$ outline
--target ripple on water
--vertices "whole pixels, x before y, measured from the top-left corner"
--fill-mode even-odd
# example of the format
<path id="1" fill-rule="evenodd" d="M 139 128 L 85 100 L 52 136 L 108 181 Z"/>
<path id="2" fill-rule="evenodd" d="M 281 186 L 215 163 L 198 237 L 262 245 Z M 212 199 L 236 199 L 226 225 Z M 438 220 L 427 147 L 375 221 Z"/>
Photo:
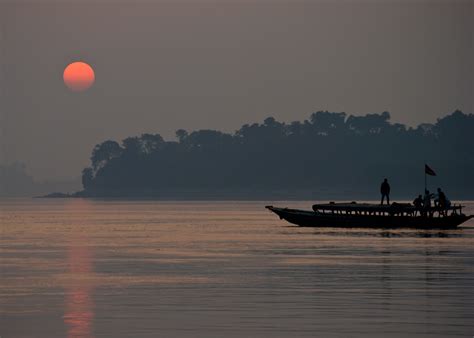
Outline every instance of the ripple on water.
<path id="1" fill-rule="evenodd" d="M 440 231 L 356 229 L 317 229 L 289 226 L 264 209 L 265 202 L 219 202 L 105 201 L 73 199 L 35 200 L 1 200 L 1 221 L 0 254 L 1 264 L 0 301 L 2 336 L 29 337 L 67 336 L 72 337 L 154 337 L 158 335 L 190 337 L 286 337 L 290 336 L 359 337 L 399 336 L 424 337 L 471 336 L 474 330 L 472 316 L 474 309 L 474 219 L 459 230 Z M 290 207 L 309 207 L 311 202 L 289 202 Z M 468 213 L 474 213 L 474 204 L 466 201 Z"/>

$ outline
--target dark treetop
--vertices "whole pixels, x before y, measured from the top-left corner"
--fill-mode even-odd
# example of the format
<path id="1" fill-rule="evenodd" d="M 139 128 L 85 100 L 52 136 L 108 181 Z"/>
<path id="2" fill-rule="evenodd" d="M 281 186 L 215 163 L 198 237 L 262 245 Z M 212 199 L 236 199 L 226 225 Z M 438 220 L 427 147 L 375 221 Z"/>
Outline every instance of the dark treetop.
<path id="1" fill-rule="evenodd" d="M 408 128 L 404 125 L 390 122 L 389 112 L 347 117 L 345 113 L 318 111 L 302 122 L 280 123 L 270 116 L 261 123 L 245 124 L 233 134 L 212 130 L 201 130 L 190 132 L 179 129 L 176 133 L 178 141 L 166 141 L 158 134 L 145 134 L 124 139 L 121 143 L 109 140 L 95 146 L 91 158 L 91 166 L 83 170 L 82 179 L 84 189 L 78 196 L 156 197 L 197 198 L 216 197 L 243 198 L 354 198 L 377 198 L 380 181 L 385 177 L 389 178 L 394 196 L 411 198 L 423 190 L 424 162 L 429 163 L 438 173 L 437 178 L 430 178 L 429 184 L 443 187 L 452 198 L 474 197 L 474 115 L 456 111 L 432 124 L 422 124 L 414 128 Z"/>

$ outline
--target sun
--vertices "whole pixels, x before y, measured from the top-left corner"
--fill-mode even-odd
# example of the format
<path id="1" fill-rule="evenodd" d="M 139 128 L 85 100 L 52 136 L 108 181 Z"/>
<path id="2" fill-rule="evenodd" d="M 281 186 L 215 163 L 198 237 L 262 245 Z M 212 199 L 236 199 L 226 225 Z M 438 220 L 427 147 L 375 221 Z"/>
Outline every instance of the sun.
<path id="1" fill-rule="evenodd" d="M 84 62 L 78 61 L 69 64 L 64 70 L 63 75 L 63 79 L 65 84 L 70 90 L 78 92 L 86 90 L 92 86 L 95 81 L 95 73 L 92 67 L 88 64 Z"/>

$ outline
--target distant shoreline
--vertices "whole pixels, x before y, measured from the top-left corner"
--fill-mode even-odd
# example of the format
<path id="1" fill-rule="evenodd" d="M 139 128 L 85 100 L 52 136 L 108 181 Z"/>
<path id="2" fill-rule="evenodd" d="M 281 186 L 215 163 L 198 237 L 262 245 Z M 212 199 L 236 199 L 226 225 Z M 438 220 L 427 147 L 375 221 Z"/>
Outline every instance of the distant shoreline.
<path id="1" fill-rule="evenodd" d="M 342 201 L 349 201 L 378 200 L 380 197 L 376 191 L 344 192 L 338 191 L 320 191 L 298 190 L 291 191 L 281 190 L 242 190 L 238 191 L 220 190 L 209 191 L 197 190 L 172 190 L 156 192 L 152 191 L 116 192 L 93 192 L 81 191 L 73 193 L 67 193 L 55 192 L 45 195 L 33 197 L 46 199 L 63 198 L 109 199 L 120 200 L 176 200 L 180 201 L 189 200 L 201 201 L 210 200 L 247 200 L 251 201 L 266 200 L 320 200 L 329 201 L 333 200 Z M 408 193 L 393 194 L 390 200 L 397 201 L 411 201 L 417 196 L 418 192 Z M 449 195 L 450 200 L 474 200 L 474 194 Z"/>

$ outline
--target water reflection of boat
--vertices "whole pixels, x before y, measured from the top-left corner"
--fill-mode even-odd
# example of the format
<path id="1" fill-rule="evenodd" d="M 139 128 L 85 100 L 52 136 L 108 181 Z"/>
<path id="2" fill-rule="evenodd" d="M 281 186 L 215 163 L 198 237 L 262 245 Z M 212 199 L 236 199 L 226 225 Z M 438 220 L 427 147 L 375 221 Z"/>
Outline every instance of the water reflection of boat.
<path id="1" fill-rule="evenodd" d="M 266 206 L 266 208 L 278 215 L 282 219 L 294 224 L 301 226 L 314 227 L 357 227 L 380 228 L 405 228 L 436 229 L 452 229 L 463 223 L 473 217 L 474 215 L 468 216 L 462 213 L 462 206 L 455 205 L 442 209 L 434 207 L 427 209 L 417 209 L 412 204 L 396 203 L 389 205 L 383 205 L 363 203 L 336 203 L 333 202 L 325 204 L 315 204 L 312 211 Z"/>

